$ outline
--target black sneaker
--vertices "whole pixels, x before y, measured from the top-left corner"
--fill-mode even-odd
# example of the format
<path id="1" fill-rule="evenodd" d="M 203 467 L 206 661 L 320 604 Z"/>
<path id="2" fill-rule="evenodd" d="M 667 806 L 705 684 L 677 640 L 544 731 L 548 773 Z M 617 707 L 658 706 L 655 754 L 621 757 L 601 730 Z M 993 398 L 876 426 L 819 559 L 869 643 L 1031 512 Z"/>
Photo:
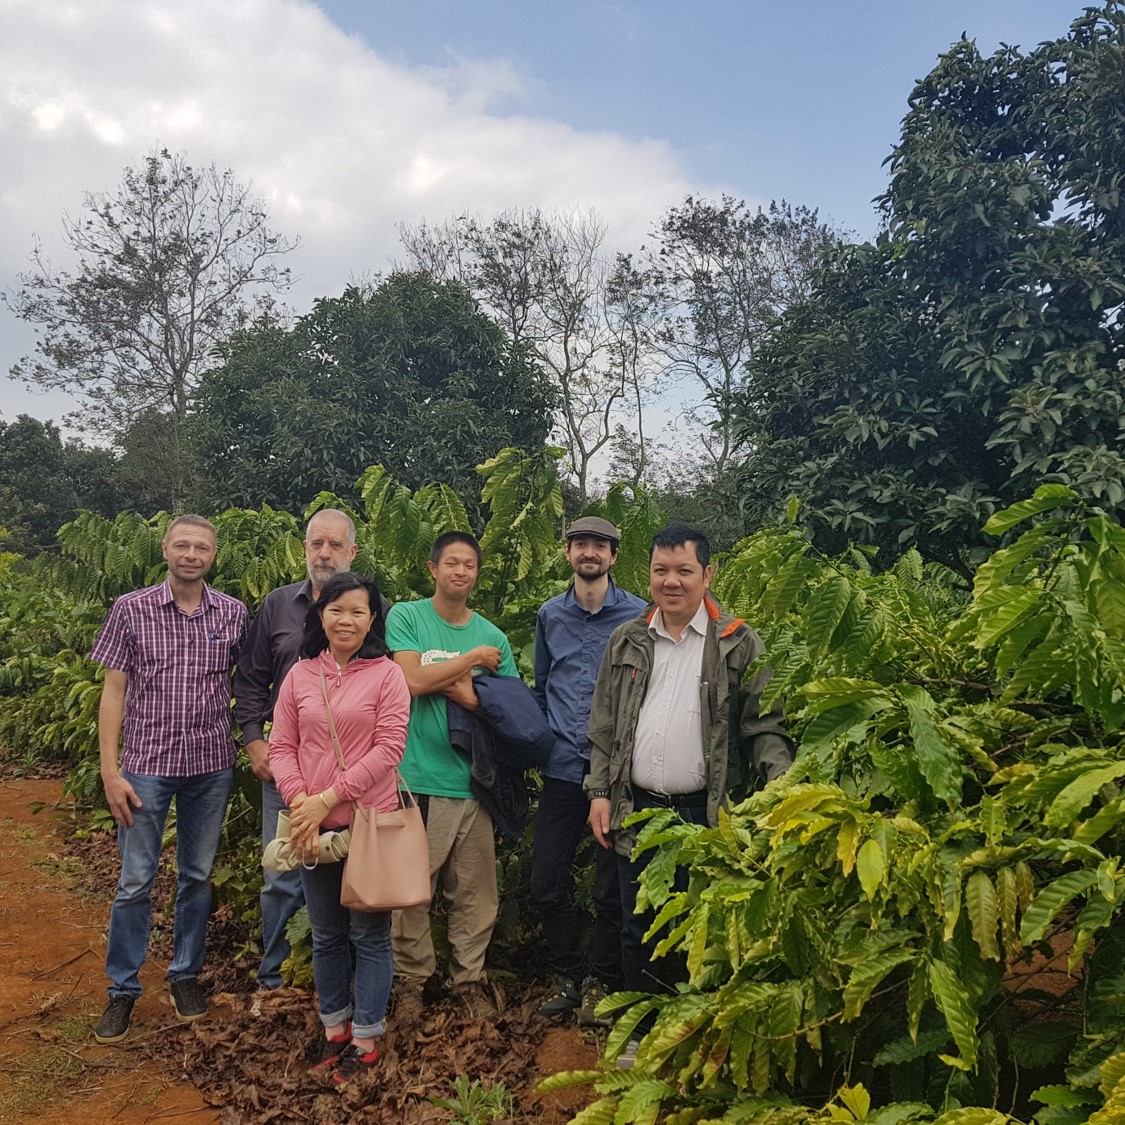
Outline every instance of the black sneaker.
<path id="1" fill-rule="evenodd" d="M 351 1029 L 349 1024 L 341 1036 L 330 1038 L 320 1036 L 318 1043 L 312 1045 L 310 1052 L 310 1071 L 317 1072 L 326 1072 L 332 1069 L 339 1060 L 351 1040 Z"/>
<path id="2" fill-rule="evenodd" d="M 110 999 L 94 1030 L 94 1038 L 96 1042 L 104 1044 L 116 1042 L 124 1038 L 128 1032 L 131 1024 L 131 1014 L 136 1000 L 136 996 L 118 995 Z"/>
<path id="3" fill-rule="evenodd" d="M 607 996 L 607 991 L 601 982 L 592 977 L 588 977 L 582 982 L 581 1005 L 577 1014 L 577 1025 L 582 1028 L 608 1028 L 612 1026 L 612 1020 L 608 1017 L 598 1017 L 595 1013 L 597 1006 Z"/>
<path id="4" fill-rule="evenodd" d="M 353 1042 L 349 1042 L 344 1049 L 332 1078 L 335 1083 L 343 1085 L 354 1079 L 376 1063 L 380 1054 L 378 1047 L 374 1046 L 370 1052 L 364 1052 Z"/>
<path id="5" fill-rule="evenodd" d="M 192 1022 L 201 1018 L 207 1013 L 208 1003 L 196 978 L 190 977 L 178 980 L 170 985 L 172 995 L 177 1016 L 181 1022 Z"/>
<path id="6" fill-rule="evenodd" d="M 552 991 L 548 998 L 538 1010 L 539 1015 L 553 1019 L 559 1019 L 580 1006 L 582 999 L 577 983 L 572 979 L 561 976 L 555 976 Z"/>

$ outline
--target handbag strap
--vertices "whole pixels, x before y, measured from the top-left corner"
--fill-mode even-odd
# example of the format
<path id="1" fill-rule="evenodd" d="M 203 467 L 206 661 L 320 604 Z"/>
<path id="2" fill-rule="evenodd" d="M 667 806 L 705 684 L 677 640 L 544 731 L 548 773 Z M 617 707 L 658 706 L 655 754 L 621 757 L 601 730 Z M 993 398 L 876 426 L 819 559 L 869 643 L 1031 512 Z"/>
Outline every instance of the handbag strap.
<path id="1" fill-rule="evenodd" d="M 328 696 L 326 678 L 323 671 L 323 666 L 318 661 L 318 672 L 327 715 L 329 729 L 338 763 L 342 772 L 346 772 L 347 767 L 343 754 Z M 400 806 L 406 807 L 400 792 L 404 789 L 415 806 L 417 801 L 405 780 L 396 767 L 395 774 L 399 789 Z M 358 807 L 359 801 L 352 802 Z"/>
<path id="2" fill-rule="evenodd" d="M 338 763 L 342 772 L 346 772 L 347 766 L 342 750 L 328 696 L 326 679 L 323 670 L 322 664 L 318 662 L 318 672 L 327 715 L 329 729 Z"/>

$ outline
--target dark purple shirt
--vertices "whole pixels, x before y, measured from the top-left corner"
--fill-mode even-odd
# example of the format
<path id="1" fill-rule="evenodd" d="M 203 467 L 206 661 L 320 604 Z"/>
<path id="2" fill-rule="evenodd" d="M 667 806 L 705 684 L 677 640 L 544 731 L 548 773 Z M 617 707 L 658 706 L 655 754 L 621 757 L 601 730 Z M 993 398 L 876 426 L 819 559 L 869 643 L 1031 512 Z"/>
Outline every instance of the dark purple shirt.
<path id="1" fill-rule="evenodd" d="M 244 743 L 264 739 L 264 725 L 270 721 L 285 676 L 298 659 L 305 621 L 311 602 L 311 583 L 308 579 L 270 591 L 250 625 L 245 644 L 239 658 L 234 680 L 236 722 L 242 729 Z"/>
<path id="2" fill-rule="evenodd" d="M 304 628 L 312 596 L 311 582 L 307 579 L 275 589 L 268 594 L 250 625 L 234 676 L 235 718 L 242 731 L 244 743 L 265 739 L 264 726 L 270 722 L 284 679 L 299 657 Z M 384 621 L 390 607 L 386 599 L 379 596 Z"/>
<path id="3" fill-rule="evenodd" d="M 201 605 L 189 616 L 177 606 L 166 582 L 120 596 L 113 604 L 90 656 L 95 662 L 127 674 L 121 769 L 144 775 L 178 777 L 209 773 L 232 766 L 236 753 L 231 716 L 231 671 L 246 631 L 248 613 L 240 601 L 205 586 Z"/>

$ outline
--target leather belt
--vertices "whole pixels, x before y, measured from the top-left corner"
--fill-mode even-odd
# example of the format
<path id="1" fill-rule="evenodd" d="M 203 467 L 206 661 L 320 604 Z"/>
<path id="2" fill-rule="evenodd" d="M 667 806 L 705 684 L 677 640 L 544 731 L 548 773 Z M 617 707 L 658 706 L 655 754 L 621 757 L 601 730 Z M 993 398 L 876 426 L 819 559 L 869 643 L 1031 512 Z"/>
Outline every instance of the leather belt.
<path id="1" fill-rule="evenodd" d="M 635 806 L 643 805 L 649 807 L 663 807 L 673 809 L 693 809 L 706 808 L 708 801 L 708 795 L 706 790 L 680 794 L 664 794 L 650 791 L 634 786 L 634 798 Z M 640 803 L 635 799 L 640 796 Z"/>

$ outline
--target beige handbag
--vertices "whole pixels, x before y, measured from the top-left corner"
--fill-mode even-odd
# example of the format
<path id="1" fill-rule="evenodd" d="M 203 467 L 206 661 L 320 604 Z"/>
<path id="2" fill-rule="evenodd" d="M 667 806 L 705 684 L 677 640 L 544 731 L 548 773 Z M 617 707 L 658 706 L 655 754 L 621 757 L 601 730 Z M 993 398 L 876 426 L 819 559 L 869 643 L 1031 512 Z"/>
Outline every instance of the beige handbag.
<path id="1" fill-rule="evenodd" d="M 350 909 L 368 912 L 381 912 L 430 902 L 431 888 L 428 842 L 420 807 L 402 778 L 395 772 L 400 784 L 399 796 L 400 806 L 397 810 L 385 812 L 363 807 L 358 801 L 352 801 L 351 838 L 342 878 L 341 904 Z M 326 682 L 321 668 L 320 676 L 331 736 L 341 771 L 347 771 L 328 698 Z"/>

